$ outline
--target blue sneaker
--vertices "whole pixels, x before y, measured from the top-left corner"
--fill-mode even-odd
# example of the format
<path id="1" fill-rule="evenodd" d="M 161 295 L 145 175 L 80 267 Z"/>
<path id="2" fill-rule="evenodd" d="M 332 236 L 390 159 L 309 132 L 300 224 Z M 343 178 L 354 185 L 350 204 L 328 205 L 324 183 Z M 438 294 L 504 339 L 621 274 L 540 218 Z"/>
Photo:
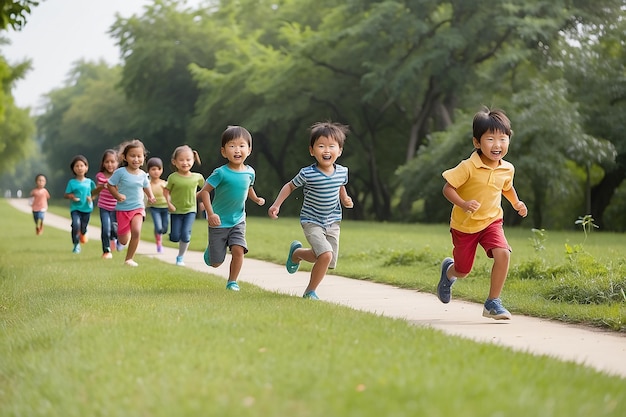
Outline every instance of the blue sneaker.
<path id="1" fill-rule="evenodd" d="M 176 265 L 179 266 L 185 266 L 185 265 L 184 261 L 183 256 L 177 256 L 176 259 Z"/>
<path id="2" fill-rule="evenodd" d="M 74 245 L 72 252 L 76 254 L 79 254 L 81 251 L 81 247 L 79 243 L 78 243 Z"/>
<path id="3" fill-rule="evenodd" d="M 487 299 L 484 305 L 483 317 L 491 318 L 497 320 L 510 320 L 512 316 L 510 312 L 505 308 L 503 306 L 500 298 L 490 299 L 492 300 Z"/>
<path id="4" fill-rule="evenodd" d="M 235 281 L 228 281 L 226 287 L 227 290 L 236 291 L 240 291 L 240 287 L 239 287 L 237 282 Z"/>
<path id="5" fill-rule="evenodd" d="M 309 292 L 305 292 L 304 296 L 302 297 L 306 299 L 319 300 L 319 298 L 315 292 L 316 291 L 307 291 Z"/>
<path id="6" fill-rule="evenodd" d="M 204 252 L 203 258 L 205 263 L 207 266 L 211 266 L 210 259 L 209 247 L 208 245 Z"/>
<path id="7" fill-rule="evenodd" d="M 453 259 L 448 257 L 443 260 L 441 268 L 441 273 L 440 280 L 437 287 L 437 295 L 439 299 L 442 303 L 449 303 L 451 299 L 451 287 L 457 279 L 449 280 L 447 277 L 447 271 L 450 266 L 454 263 Z"/>
<path id="8" fill-rule="evenodd" d="M 298 269 L 299 267 L 299 263 L 294 263 L 292 260 L 293 253 L 294 253 L 296 249 L 301 248 L 302 246 L 301 242 L 295 240 L 291 243 L 289 253 L 286 263 L 286 267 L 287 271 L 291 274 L 295 273 Z"/>

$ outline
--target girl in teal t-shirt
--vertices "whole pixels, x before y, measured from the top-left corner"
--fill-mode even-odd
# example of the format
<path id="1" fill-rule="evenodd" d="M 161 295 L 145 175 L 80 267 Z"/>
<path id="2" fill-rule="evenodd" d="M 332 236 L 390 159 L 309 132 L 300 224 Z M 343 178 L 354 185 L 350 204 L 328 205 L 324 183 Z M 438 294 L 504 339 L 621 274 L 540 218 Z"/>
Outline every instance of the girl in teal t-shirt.
<path id="1" fill-rule="evenodd" d="M 91 193 L 96 187 L 94 181 L 86 177 L 88 170 L 88 160 L 82 155 L 77 155 L 72 160 L 70 165 L 74 178 L 70 179 L 66 187 L 64 197 L 70 200 L 70 212 L 72 221 L 71 226 L 71 235 L 73 246 L 73 252 L 78 254 L 81 250 L 80 243 L 87 243 L 87 229 L 93 207 L 93 203 Z"/>

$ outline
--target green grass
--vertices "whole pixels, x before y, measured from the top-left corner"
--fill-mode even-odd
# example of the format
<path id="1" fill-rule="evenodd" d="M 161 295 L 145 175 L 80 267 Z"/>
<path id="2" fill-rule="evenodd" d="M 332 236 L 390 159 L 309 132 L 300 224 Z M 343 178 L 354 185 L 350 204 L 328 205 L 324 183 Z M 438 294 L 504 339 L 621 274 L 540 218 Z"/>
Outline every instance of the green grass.
<path id="1" fill-rule="evenodd" d="M 533 245 L 531 230 L 512 228 L 505 231 L 513 251 L 509 276 L 502 295 L 503 302 L 511 312 L 574 323 L 584 324 L 622 332 L 626 331 L 626 259 L 626 240 L 624 234 L 593 232 L 586 240 L 582 231 L 548 231 L 544 250 L 537 252 Z M 333 274 L 435 293 L 442 259 L 451 253 L 451 240 L 447 225 L 396 224 L 344 221 L 342 226 L 339 264 Z M 249 216 L 247 223 L 248 257 L 283 264 L 290 243 L 294 238 L 305 242 L 298 220 L 294 218 L 273 219 Z M 488 293 L 491 262 L 479 246 L 473 271 L 467 279 L 457 281 L 453 289 L 453 298 L 483 303 Z M 191 250 L 203 251 L 206 246 L 207 236 L 206 221 L 197 220 L 192 233 Z M 153 242 L 152 223 L 148 217 L 142 231 L 142 239 Z M 51 211 L 68 217 L 68 208 L 55 205 Z M 566 244 L 572 247 L 583 245 L 578 253 L 566 253 Z M 92 217 L 92 223 L 99 224 L 97 211 Z M 310 270 L 310 264 L 302 263 L 301 270 Z M 175 244 L 164 239 L 165 244 L 175 248 Z"/>
<path id="2" fill-rule="evenodd" d="M 31 215 L 18 212 L 0 200 L 0 254 L 0 416 L 330 416 L 531 416 L 623 416 L 626 412 L 626 380 L 601 374 L 588 368 L 447 335 L 437 331 L 327 303 L 315 302 L 268 292 L 249 285 L 240 294 L 224 291 L 222 278 L 173 266 L 150 258 L 140 258 L 140 269 L 99 260 L 100 245 L 85 245 L 81 255 L 71 254 L 68 232 L 47 227 L 43 236 L 34 236 Z M 260 222 L 251 221 L 250 235 L 260 232 Z M 360 250 L 369 250 L 365 241 Z M 276 227 L 264 231 L 275 233 Z"/>

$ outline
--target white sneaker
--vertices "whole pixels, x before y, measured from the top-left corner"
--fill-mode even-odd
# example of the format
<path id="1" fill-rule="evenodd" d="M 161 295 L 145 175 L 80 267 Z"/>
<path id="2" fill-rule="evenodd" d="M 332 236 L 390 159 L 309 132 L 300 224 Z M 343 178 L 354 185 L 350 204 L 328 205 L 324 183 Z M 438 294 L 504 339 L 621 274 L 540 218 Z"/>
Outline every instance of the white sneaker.
<path id="1" fill-rule="evenodd" d="M 125 261 L 125 265 L 131 266 L 133 267 L 137 267 L 138 265 L 134 260 L 130 259 Z"/>

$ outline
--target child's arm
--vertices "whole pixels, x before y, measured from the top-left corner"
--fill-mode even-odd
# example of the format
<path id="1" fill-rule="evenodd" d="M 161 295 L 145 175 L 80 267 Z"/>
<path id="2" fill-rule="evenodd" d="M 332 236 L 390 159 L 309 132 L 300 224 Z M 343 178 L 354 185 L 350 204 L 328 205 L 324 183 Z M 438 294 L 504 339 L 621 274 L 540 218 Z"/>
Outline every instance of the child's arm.
<path id="1" fill-rule="evenodd" d="M 107 187 L 108 190 L 116 200 L 116 201 L 121 202 L 125 201 L 125 195 L 119 193 L 118 187 L 114 186 L 109 183 Z"/>
<path id="2" fill-rule="evenodd" d="M 248 198 L 255 202 L 257 205 L 262 206 L 265 204 L 265 199 L 257 196 L 255 191 L 253 187 L 249 187 L 248 196 Z"/>
<path id="3" fill-rule="evenodd" d="M 352 208 L 353 206 L 353 202 L 351 198 L 347 193 L 347 191 L 345 185 L 340 186 L 339 194 L 340 200 L 342 204 L 345 208 Z"/>
<path id="4" fill-rule="evenodd" d="M 443 195 L 453 204 L 461 208 L 468 213 L 472 213 L 476 211 L 480 208 L 481 203 L 475 200 L 470 200 L 466 201 L 461 198 L 456 189 L 447 182 L 446 183 L 443 188 Z"/>
<path id="5" fill-rule="evenodd" d="M 286 199 L 296 188 L 294 184 L 290 181 L 284 185 L 281 189 L 276 199 L 272 205 L 268 210 L 268 214 L 270 218 L 277 218 L 282 204 Z"/>
<path id="6" fill-rule="evenodd" d="M 156 199 L 154 195 L 150 186 L 143 188 L 144 193 L 147 197 L 148 201 L 150 204 L 154 204 L 156 201 Z"/>
<path id="7" fill-rule="evenodd" d="M 221 220 L 219 216 L 213 210 L 210 196 L 210 192 L 214 189 L 209 183 L 205 183 L 199 194 L 203 205 L 206 212 L 207 220 L 210 227 L 216 227 L 221 225 Z"/>
<path id="8" fill-rule="evenodd" d="M 165 188 L 163 188 L 163 194 L 168 206 L 168 211 L 173 212 L 175 212 L 176 211 L 176 207 L 171 203 L 171 194 L 169 189 Z"/>
<path id="9" fill-rule="evenodd" d="M 523 201 L 519 200 L 517 193 L 514 187 L 512 187 L 508 190 L 502 192 L 502 195 L 511 203 L 513 207 L 518 213 L 521 217 L 526 217 L 528 213 L 527 207 Z"/>

